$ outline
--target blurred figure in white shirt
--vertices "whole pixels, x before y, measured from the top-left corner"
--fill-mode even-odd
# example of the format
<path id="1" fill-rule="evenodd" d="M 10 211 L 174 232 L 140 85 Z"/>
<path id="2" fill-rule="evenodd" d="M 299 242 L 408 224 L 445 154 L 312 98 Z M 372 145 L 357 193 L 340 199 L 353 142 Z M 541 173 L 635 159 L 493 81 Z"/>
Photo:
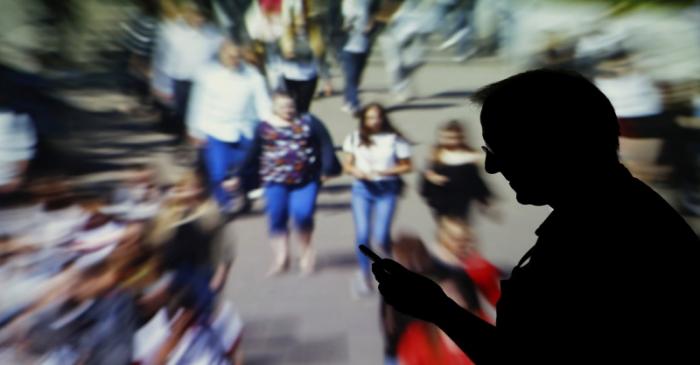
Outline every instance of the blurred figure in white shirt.
<path id="1" fill-rule="evenodd" d="M 192 84 L 192 79 L 199 69 L 215 58 L 218 51 L 225 38 L 219 29 L 208 21 L 209 13 L 204 5 L 196 1 L 187 1 L 179 8 L 180 16 L 161 24 L 156 41 L 153 62 L 152 88 L 157 100 L 166 107 L 162 121 L 164 129 L 176 134 L 180 137 L 184 137 L 184 118 L 187 112 L 187 105 Z"/>
<path id="2" fill-rule="evenodd" d="M 227 173 L 241 164 L 251 144 L 253 133 L 259 120 L 265 117 L 272 109 L 265 79 L 257 69 L 243 60 L 241 47 L 227 40 L 219 51 L 219 60 L 211 62 L 200 70 L 196 76 L 192 93 L 190 97 L 187 118 L 187 128 L 191 140 L 195 145 L 203 148 L 203 159 L 212 192 L 222 210 L 229 212 L 235 209 L 232 193 L 222 188 L 221 184 L 226 177 Z M 256 187 L 255 170 L 243 172 L 241 195 L 247 207 L 246 192 Z"/>

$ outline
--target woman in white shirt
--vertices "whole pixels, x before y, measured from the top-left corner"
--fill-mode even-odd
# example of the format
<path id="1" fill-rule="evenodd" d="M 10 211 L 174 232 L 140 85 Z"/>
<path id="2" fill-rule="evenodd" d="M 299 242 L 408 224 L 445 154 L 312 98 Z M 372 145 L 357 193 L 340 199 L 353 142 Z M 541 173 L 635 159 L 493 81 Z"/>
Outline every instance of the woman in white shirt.
<path id="1" fill-rule="evenodd" d="M 370 230 L 373 234 L 374 242 L 380 245 L 386 254 L 390 254 L 391 234 L 391 225 L 397 201 L 403 184 L 400 175 L 409 173 L 412 169 L 410 145 L 402 135 L 392 125 L 387 117 L 386 110 L 379 104 L 373 103 L 366 106 L 360 113 L 359 129 L 344 139 L 343 151 L 347 154 L 343 160 L 343 166 L 346 172 L 355 177 L 352 189 L 352 207 L 355 224 L 357 246 L 370 243 Z M 367 258 L 357 249 L 357 255 L 361 271 L 353 285 L 353 292 L 360 297 L 371 293 L 370 264 Z"/>

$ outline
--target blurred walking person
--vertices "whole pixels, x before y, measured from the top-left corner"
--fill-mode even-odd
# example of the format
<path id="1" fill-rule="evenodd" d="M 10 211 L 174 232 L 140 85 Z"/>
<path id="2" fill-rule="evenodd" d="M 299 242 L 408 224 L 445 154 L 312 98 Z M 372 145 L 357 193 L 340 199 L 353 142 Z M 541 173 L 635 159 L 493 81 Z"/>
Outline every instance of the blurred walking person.
<path id="1" fill-rule="evenodd" d="M 383 106 L 374 102 L 366 106 L 360 113 L 358 130 L 347 136 L 343 144 L 344 159 L 343 166 L 346 172 L 354 177 L 352 188 L 352 208 L 355 225 L 356 245 L 370 245 L 370 231 L 374 237 L 374 243 L 379 245 L 386 254 L 390 254 L 391 242 L 391 227 L 397 202 L 403 188 L 403 181 L 400 176 L 412 171 L 411 147 L 401 133 L 392 125 Z M 358 297 L 371 295 L 370 266 L 368 259 L 357 249 L 357 254 L 360 270 L 352 285 L 353 294 Z"/>
<path id="2" fill-rule="evenodd" d="M 471 212 L 472 204 L 477 203 L 480 208 L 485 211 L 490 205 L 492 193 L 481 176 L 480 171 L 485 156 L 476 152 L 467 142 L 463 127 L 458 121 L 452 120 L 440 128 L 437 142 L 430 154 L 427 168 L 420 179 L 420 194 L 431 208 L 436 219 L 443 217 L 453 217 L 467 220 Z"/>
<path id="3" fill-rule="evenodd" d="M 370 0 L 343 0 L 342 4 L 343 22 L 343 26 L 347 33 L 347 40 L 342 50 L 342 63 L 345 82 L 343 111 L 354 113 L 359 112 L 361 105 L 358 96 L 360 83 L 370 51 L 370 44 L 369 33 L 371 29 L 372 23 L 370 19 Z"/>
<path id="4" fill-rule="evenodd" d="M 297 114 L 294 101 L 289 94 L 277 93 L 273 97 L 273 115 L 260 123 L 256 129 L 251 148 L 240 170 L 244 170 L 259 163 L 259 176 L 263 183 L 270 242 L 274 252 L 273 264 L 268 272 L 269 276 L 276 275 L 288 270 L 290 262 L 288 221 L 290 217 L 294 223 L 302 249 L 300 260 L 301 273 L 306 275 L 314 272 L 316 252 L 312 246 L 312 238 L 317 195 L 322 182 L 331 177 L 340 174 L 341 170 L 330 135 L 321 121 L 309 114 Z M 234 188 L 240 181 L 238 172 L 234 172 L 234 177 L 223 184 L 228 188 Z"/>
<path id="5" fill-rule="evenodd" d="M 322 63 L 325 57 L 326 48 L 322 36 L 323 17 L 327 9 L 326 1 L 314 0 L 284 0 L 282 4 L 281 13 L 284 30 L 280 42 L 282 56 L 281 69 L 284 81 L 284 90 L 291 95 L 295 102 L 296 110 L 300 113 L 307 113 L 316 90 L 320 72 L 324 71 Z"/>
<path id="6" fill-rule="evenodd" d="M 178 17 L 166 21 L 160 25 L 155 44 L 153 58 L 151 87 L 156 98 L 164 107 L 162 122 L 164 129 L 173 133 L 181 139 L 185 137 L 185 117 L 187 113 L 188 102 L 194 76 L 202 66 L 214 59 L 221 45 L 224 41 L 224 35 L 208 19 L 209 13 L 205 6 L 199 1 L 187 1 L 177 9 L 180 13 Z"/>
<path id="7" fill-rule="evenodd" d="M 252 144 L 253 133 L 259 121 L 270 116 L 271 102 L 264 78 L 257 69 L 242 59 L 242 48 L 232 42 L 226 41 L 219 51 L 219 60 L 211 62 L 202 69 L 197 75 L 190 102 L 187 119 L 188 133 L 193 144 L 202 148 L 202 155 L 212 193 L 220 207 L 225 213 L 232 213 L 248 207 L 247 192 L 256 187 L 255 168 L 241 173 L 242 182 L 240 189 L 234 192 L 225 190 L 221 185 L 230 170 L 241 166 Z"/>

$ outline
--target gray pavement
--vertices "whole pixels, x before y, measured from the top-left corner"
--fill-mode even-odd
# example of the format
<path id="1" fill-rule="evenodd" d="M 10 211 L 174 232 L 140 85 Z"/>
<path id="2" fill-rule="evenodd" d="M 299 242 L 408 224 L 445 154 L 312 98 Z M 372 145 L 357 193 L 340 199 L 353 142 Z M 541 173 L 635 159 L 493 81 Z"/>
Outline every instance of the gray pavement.
<path id="1" fill-rule="evenodd" d="M 330 365 L 381 364 L 383 351 L 379 322 L 379 300 L 378 296 L 358 301 L 353 300 L 350 293 L 350 281 L 355 269 L 353 222 L 350 211 L 350 178 L 342 177 L 329 182 L 319 198 L 314 243 L 318 250 L 318 271 L 311 277 L 299 277 L 296 263 L 290 273 L 281 277 L 265 278 L 264 274 L 271 262 L 271 250 L 266 241 L 266 228 L 261 202 L 256 203 L 253 214 L 234 221 L 226 228 L 237 246 L 237 256 L 225 295 L 236 304 L 247 324 L 243 346 L 247 364 L 318 364 Z M 476 60 L 464 65 L 429 65 L 418 71 L 414 83 L 417 99 L 397 106 L 385 91 L 387 87 L 385 75 L 380 65 L 370 65 L 364 77 L 362 98 L 364 102 L 379 101 L 393 107 L 392 120 L 415 144 L 413 160 L 417 171 L 423 167 L 426 155 L 439 125 L 452 117 L 464 120 L 475 146 L 481 146 L 478 110 L 466 101 L 466 96 L 480 86 L 511 74 L 515 70 L 494 60 Z M 476 229 L 485 255 L 496 263 L 505 266 L 512 265 L 534 242 L 534 230 L 547 214 L 546 208 L 518 207 L 514 197 L 500 176 L 485 176 L 499 198 L 497 204 L 503 215 L 501 224 L 477 216 Z M 434 225 L 427 208 L 413 189 L 409 188 L 398 209 L 393 232 L 408 230 L 418 234 L 426 240 L 433 240 Z M 356 128 L 356 121 L 340 111 L 342 97 L 336 96 L 313 101 L 312 111 L 325 121 L 338 146 L 346 135 Z M 415 173 L 406 178 L 409 187 L 413 188 L 417 179 Z M 335 85 L 339 90 L 343 80 L 337 79 Z"/>

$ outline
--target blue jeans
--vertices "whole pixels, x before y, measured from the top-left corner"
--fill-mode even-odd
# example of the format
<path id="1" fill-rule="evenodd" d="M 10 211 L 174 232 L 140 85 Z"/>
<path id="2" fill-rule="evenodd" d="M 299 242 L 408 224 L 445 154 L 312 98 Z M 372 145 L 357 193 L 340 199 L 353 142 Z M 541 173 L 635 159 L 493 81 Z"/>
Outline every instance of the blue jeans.
<path id="1" fill-rule="evenodd" d="M 362 272 L 368 276 L 370 272 L 370 262 L 359 250 L 359 244 L 369 245 L 370 240 L 370 232 L 372 233 L 373 241 L 381 246 L 385 253 L 390 253 L 391 247 L 391 227 L 400 187 L 399 182 L 395 180 L 389 181 L 360 181 L 356 180 L 353 184 L 352 191 L 352 208 L 356 234 L 356 253 Z"/>
<path id="2" fill-rule="evenodd" d="M 214 274 L 214 268 L 197 267 L 186 263 L 176 268 L 174 277 L 169 288 L 172 294 L 178 293 L 182 295 L 182 305 L 194 310 L 197 314 L 207 317 L 211 314 L 214 306 L 216 293 L 211 290 L 209 284 Z"/>
<path id="3" fill-rule="evenodd" d="M 397 358 L 395 357 L 389 356 L 387 355 L 385 356 L 384 365 L 398 365 L 399 363 Z"/>
<path id="4" fill-rule="evenodd" d="M 223 189 L 221 185 L 232 169 L 242 164 L 252 144 L 251 140 L 243 136 L 236 142 L 231 143 L 218 140 L 208 135 L 206 145 L 203 152 L 204 162 L 207 173 L 211 191 L 220 207 L 226 207 L 229 202 L 234 198 L 233 194 Z M 249 171 L 245 171 L 241 173 L 243 191 L 251 190 L 254 180 L 254 172 Z"/>
<path id="5" fill-rule="evenodd" d="M 358 53 L 343 51 L 342 54 L 342 60 L 345 82 L 344 94 L 345 102 L 354 108 L 359 108 L 360 104 L 358 97 L 358 93 L 359 85 L 366 63 L 368 57 L 368 53 Z"/>
<path id="6" fill-rule="evenodd" d="M 316 200 L 319 188 L 319 182 L 314 180 L 305 184 L 293 185 L 289 185 L 278 183 L 269 183 L 265 185 L 266 212 L 268 216 L 269 231 L 271 235 L 286 235 L 288 232 L 288 222 L 290 213 L 296 229 L 303 232 L 309 232 L 313 230 L 314 222 L 313 218 L 315 210 Z"/>

